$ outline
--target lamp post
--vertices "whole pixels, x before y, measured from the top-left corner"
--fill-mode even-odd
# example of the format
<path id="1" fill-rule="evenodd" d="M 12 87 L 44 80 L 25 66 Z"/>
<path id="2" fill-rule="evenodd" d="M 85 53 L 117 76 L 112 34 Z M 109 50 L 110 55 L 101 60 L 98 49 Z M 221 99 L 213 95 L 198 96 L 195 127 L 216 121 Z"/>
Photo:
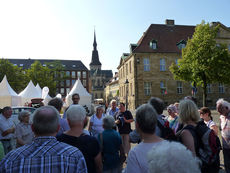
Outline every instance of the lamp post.
<path id="1" fill-rule="evenodd" d="M 128 86 L 129 82 L 127 78 L 125 82 L 126 88 L 126 110 L 128 110 Z"/>

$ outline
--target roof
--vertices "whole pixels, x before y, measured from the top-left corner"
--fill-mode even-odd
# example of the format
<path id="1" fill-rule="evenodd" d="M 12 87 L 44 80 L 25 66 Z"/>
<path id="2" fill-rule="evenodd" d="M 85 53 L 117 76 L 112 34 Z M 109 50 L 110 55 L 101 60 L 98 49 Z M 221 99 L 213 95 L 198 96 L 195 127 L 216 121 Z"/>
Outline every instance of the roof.
<path id="1" fill-rule="evenodd" d="M 150 26 L 144 34 L 140 39 L 137 44 L 138 45 L 133 51 L 133 53 L 152 53 L 156 52 L 163 53 L 181 53 L 181 50 L 177 47 L 177 43 L 178 43 L 182 40 L 188 40 L 188 38 L 191 38 L 195 30 L 195 26 L 177 25 L 171 25 L 155 24 L 151 24 Z M 153 50 L 155 49 L 150 48 L 149 43 L 154 40 L 157 42 L 157 49 Z"/>
<path id="2" fill-rule="evenodd" d="M 100 76 L 101 75 L 106 77 L 107 78 L 112 78 L 113 76 L 112 70 L 103 70 L 98 69 L 94 70 L 91 70 L 90 73 L 91 76 Z"/>
<path id="3" fill-rule="evenodd" d="M 31 64 L 33 64 L 36 60 L 41 62 L 41 64 L 43 64 L 56 61 L 60 61 L 63 66 L 65 69 L 66 70 L 84 70 L 88 71 L 87 67 L 79 60 L 57 60 L 53 59 L 55 60 L 47 59 L 32 59 L 28 58 L 30 59 L 8 59 L 11 63 L 16 64 L 17 64 L 20 68 L 20 64 L 23 64 L 23 66 L 21 66 L 23 69 L 27 69 L 30 68 Z"/>

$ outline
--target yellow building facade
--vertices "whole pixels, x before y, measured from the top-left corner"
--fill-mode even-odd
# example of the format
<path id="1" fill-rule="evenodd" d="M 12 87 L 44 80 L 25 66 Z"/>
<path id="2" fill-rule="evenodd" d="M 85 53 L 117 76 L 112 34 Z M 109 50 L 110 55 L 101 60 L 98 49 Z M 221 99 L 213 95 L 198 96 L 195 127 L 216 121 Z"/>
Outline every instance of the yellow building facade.
<path id="1" fill-rule="evenodd" d="M 176 64 L 181 57 L 181 51 L 186 45 L 186 41 L 191 38 L 195 30 L 195 26 L 175 25 L 173 20 L 166 20 L 165 25 L 156 24 L 152 24 L 143 35 L 140 39 L 137 44 L 130 44 L 130 53 L 123 54 L 120 60 L 120 63 L 118 67 L 119 79 L 119 92 L 120 102 L 127 103 L 128 109 L 133 110 L 137 108 L 140 105 L 147 102 L 150 97 L 158 97 L 164 100 L 166 105 L 177 102 L 186 96 L 194 94 L 197 101 L 198 106 L 202 106 L 202 90 L 199 86 L 196 93 L 192 92 L 192 86 L 187 82 L 175 81 L 172 74 L 169 70 L 170 65 L 174 62 Z M 207 106 L 213 107 L 218 98 L 224 98 L 229 100 L 230 96 L 230 88 L 221 84 L 209 84 L 207 90 Z M 217 43 L 226 43 L 230 51 L 230 30 L 229 28 L 219 23 L 212 23 L 215 25 L 220 24 L 220 29 L 217 38 Z"/>

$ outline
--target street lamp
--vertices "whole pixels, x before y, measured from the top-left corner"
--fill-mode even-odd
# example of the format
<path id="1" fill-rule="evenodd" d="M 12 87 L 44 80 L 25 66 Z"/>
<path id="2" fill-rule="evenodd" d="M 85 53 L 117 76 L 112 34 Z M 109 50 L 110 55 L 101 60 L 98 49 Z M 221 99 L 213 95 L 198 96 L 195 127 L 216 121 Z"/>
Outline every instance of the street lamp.
<path id="1" fill-rule="evenodd" d="M 129 82 L 127 78 L 124 84 L 126 85 L 126 110 L 128 110 L 128 86 Z"/>

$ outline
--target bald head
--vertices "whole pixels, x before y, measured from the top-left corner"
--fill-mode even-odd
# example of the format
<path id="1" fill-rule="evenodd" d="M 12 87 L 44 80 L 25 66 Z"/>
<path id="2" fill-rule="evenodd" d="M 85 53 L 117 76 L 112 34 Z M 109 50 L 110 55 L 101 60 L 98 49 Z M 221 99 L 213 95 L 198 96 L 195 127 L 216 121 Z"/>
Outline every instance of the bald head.
<path id="1" fill-rule="evenodd" d="M 33 125 L 32 125 L 34 133 L 38 136 L 49 136 L 52 134 L 56 135 L 54 134 L 58 131 L 59 125 L 59 114 L 57 110 L 54 107 L 50 106 L 45 106 L 38 108 L 34 113 L 33 121 Z"/>

